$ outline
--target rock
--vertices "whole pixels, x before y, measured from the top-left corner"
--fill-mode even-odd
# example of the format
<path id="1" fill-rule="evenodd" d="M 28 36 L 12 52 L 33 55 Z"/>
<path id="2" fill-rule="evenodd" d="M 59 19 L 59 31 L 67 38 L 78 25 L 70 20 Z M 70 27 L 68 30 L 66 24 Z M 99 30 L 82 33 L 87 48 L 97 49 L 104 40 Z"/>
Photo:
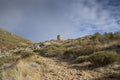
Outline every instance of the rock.
<path id="1" fill-rule="evenodd" d="M 33 47 L 35 50 L 40 49 L 40 44 L 39 43 L 35 43 L 33 46 Z"/>
<path id="2" fill-rule="evenodd" d="M 51 45 L 51 42 L 45 42 L 44 41 L 43 46 L 46 46 Z"/>
<path id="3" fill-rule="evenodd" d="M 39 63 L 38 65 L 36 62 L 31 62 L 28 64 L 32 67 L 38 67 Z"/>
<path id="4" fill-rule="evenodd" d="M 4 63 L 2 67 L 4 68 L 7 68 L 11 66 L 11 64 L 10 63 L 6 63 L 5 64 Z"/>

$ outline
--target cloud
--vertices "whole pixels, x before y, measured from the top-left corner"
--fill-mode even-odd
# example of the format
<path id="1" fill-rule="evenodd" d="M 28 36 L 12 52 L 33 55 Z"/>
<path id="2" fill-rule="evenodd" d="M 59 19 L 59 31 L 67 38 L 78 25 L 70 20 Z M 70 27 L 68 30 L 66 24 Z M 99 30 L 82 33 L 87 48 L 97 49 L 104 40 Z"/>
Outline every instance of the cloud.
<path id="1" fill-rule="evenodd" d="M 87 0 L 10 0 L 0 0 L 0 27 L 4 28 L 10 31 L 27 38 L 33 41 L 42 41 L 56 38 L 56 35 L 60 34 L 64 36 L 63 37 L 64 39 L 71 38 L 75 38 L 80 37 L 86 35 L 92 34 L 98 31 L 102 33 L 104 32 L 108 32 L 113 31 L 120 30 L 119 23 L 120 13 L 119 15 L 120 9 L 118 8 L 120 8 L 119 4 L 116 4 L 120 2 L 120 1 L 116 0 L 92 0 L 93 1 Z"/>
<path id="2" fill-rule="evenodd" d="M 5 13 L 2 15 L 1 14 L 0 21 L 1 24 L 0 25 L 1 26 L 9 30 L 10 29 L 11 30 L 17 28 L 18 28 L 19 24 L 21 24 L 22 18 L 23 17 L 21 13 L 14 13 L 13 15 L 13 12 L 9 12 L 8 14 L 7 12 Z"/>
<path id="3" fill-rule="evenodd" d="M 95 0 L 92 1 L 90 1 L 92 2 L 88 1 L 89 5 L 91 5 L 91 7 L 87 6 L 83 3 L 80 2 L 80 3 L 75 4 L 70 7 L 72 7 L 71 11 L 72 12 L 67 14 L 69 14 L 68 16 L 70 17 L 74 24 L 81 28 L 83 28 L 83 24 L 88 25 L 89 25 L 89 27 L 85 26 L 87 27 L 84 26 L 85 29 L 83 29 L 88 31 L 88 29 L 90 29 L 89 31 L 94 31 L 95 28 L 97 32 L 97 28 L 99 31 L 111 31 L 120 29 L 119 25 L 116 23 L 116 19 L 113 18 L 115 17 L 111 17 L 111 12 L 109 10 L 103 9 L 103 6 L 98 4 L 99 3 L 95 2 Z M 93 24 L 95 26 L 94 29 L 92 28 Z"/>

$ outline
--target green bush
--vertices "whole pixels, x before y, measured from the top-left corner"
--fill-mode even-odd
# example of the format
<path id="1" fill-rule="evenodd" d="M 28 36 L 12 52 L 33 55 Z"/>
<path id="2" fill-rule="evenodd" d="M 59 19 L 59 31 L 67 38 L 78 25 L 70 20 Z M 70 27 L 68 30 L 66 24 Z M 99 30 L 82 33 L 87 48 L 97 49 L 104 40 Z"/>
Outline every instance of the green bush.
<path id="1" fill-rule="evenodd" d="M 13 54 L 20 55 L 21 58 L 25 58 L 30 57 L 36 54 L 33 52 L 21 50 L 21 51 L 16 52 Z"/>
<path id="2" fill-rule="evenodd" d="M 81 63 L 87 61 L 88 61 L 88 56 L 81 56 L 77 57 L 74 61 L 76 63 Z"/>
<path id="3" fill-rule="evenodd" d="M 118 60 L 117 59 L 116 57 L 119 55 L 115 52 L 113 51 L 98 51 L 100 52 L 96 52 L 90 55 L 88 60 L 92 63 L 97 66 L 102 66 L 110 64 Z"/>
<path id="4" fill-rule="evenodd" d="M 65 51 L 63 55 L 64 55 L 64 58 L 71 59 L 75 59 L 79 53 L 79 49 L 69 49 Z"/>
<path id="5" fill-rule="evenodd" d="M 97 47 L 95 47 L 91 45 L 87 46 L 81 47 L 76 47 L 66 50 L 63 55 L 64 55 L 64 58 L 70 59 L 74 59 L 78 57 L 79 56 L 84 56 L 89 55 L 93 53 L 98 50 Z"/>
<path id="6" fill-rule="evenodd" d="M 48 46 L 44 48 L 39 50 L 39 54 L 42 56 L 48 57 L 52 57 L 56 56 L 55 50 L 56 52 L 57 47 L 52 45 L 53 46 Z"/>
<path id="7" fill-rule="evenodd" d="M 117 58 L 118 60 L 117 61 L 120 65 L 120 54 L 119 53 Z"/>
<path id="8" fill-rule="evenodd" d="M 0 65 L 1 67 L 4 63 L 4 62 L 0 60 Z"/>
<path id="9" fill-rule="evenodd" d="M 4 63 L 8 63 L 15 62 L 17 59 L 17 57 L 13 56 L 8 56 L 10 57 L 3 56 L 5 57 L 1 57 L 0 60 L 0 65 L 1 67 Z"/>
<path id="10" fill-rule="evenodd" d="M 51 57 L 60 56 L 64 53 L 65 49 L 66 48 L 54 45 L 49 45 L 51 46 L 48 46 L 44 48 L 34 52 L 39 52 L 40 55 L 47 57 Z"/>
<path id="11" fill-rule="evenodd" d="M 65 57 L 63 58 L 70 59 L 75 59 L 75 57 L 79 54 L 79 50 L 77 49 L 69 49 L 65 51 L 63 55 Z"/>
<path id="12" fill-rule="evenodd" d="M 45 57 L 56 57 L 58 55 L 52 51 L 48 51 L 50 52 L 44 54 Z"/>
<path id="13" fill-rule="evenodd" d="M 38 50 L 33 50 L 33 52 L 38 53 L 40 53 L 41 49 L 36 49 Z"/>

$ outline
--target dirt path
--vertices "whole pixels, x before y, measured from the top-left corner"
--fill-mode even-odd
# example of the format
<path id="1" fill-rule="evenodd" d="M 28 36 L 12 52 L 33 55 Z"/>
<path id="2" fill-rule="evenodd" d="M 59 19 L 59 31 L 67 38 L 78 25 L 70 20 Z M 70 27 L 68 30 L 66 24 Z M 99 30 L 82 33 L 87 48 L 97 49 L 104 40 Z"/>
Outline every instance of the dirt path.
<path id="1" fill-rule="evenodd" d="M 81 65 L 69 64 L 66 62 L 62 62 L 56 59 L 43 57 L 40 56 L 41 64 L 41 68 L 42 72 L 41 76 L 41 80 L 94 80 L 92 79 L 101 75 L 100 73 L 87 70 L 86 71 L 83 67 L 83 70 L 78 68 L 82 68 L 82 67 L 78 67 Z M 74 65 L 74 67 L 76 66 L 77 68 L 72 68 Z"/>
<path id="2" fill-rule="evenodd" d="M 33 61 L 29 61 L 29 59 L 27 60 L 21 60 L 14 66 L 10 68 L 8 68 L 4 70 L 3 69 L 2 75 L 2 79 L 0 80 L 97 80 L 100 76 L 101 78 L 101 73 L 91 70 L 87 69 L 86 65 L 89 63 L 77 64 L 70 64 L 67 62 L 59 60 L 55 58 L 50 58 L 39 56 L 40 57 L 36 59 L 40 62 L 39 63 L 34 61 L 33 59 Z M 30 60 L 32 60 L 31 58 Z"/>

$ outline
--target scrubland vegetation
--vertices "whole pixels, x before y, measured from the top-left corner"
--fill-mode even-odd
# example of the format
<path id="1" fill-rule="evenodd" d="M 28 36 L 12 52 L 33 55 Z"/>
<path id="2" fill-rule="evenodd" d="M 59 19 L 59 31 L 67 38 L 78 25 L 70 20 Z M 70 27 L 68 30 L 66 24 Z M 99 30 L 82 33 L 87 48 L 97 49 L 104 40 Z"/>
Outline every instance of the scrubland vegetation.
<path id="1" fill-rule="evenodd" d="M 37 77 L 38 73 L 34 73 L 33 75 L 33 71 L 39 69 L 37 68 L 38 64 L 39 64 L 41 63 L 39 59 L 38 60 L 38 56 L 34 53 L 29 51 L 20 50 L 22 51 L 18 51 L 12 54 L 11 56 L 7 57 L 8 56 L 4 57 L 1 57 L 0 60 L 0 72 L 1 70 L 0 75 L 0 80 L 25 80 L 23 79 L 32 80 L 39 80 L 40 76 L 40 74 L 38 78 L 38 75 Z M 27 76 L 28 75 L 30 76 Z"/>
<path id="2" fill-rule="evenodd" d="M 56 41 L 54 42 L 58 44 L 52 44 L 45 46 L 44 46 L 39 49 L 30 48 L 32 49 L 30 50 L 19 50 L 15 52 L 8 56 L 6 56 L 0 57 L 0 80 L 58 80 L 75 80 L 73 79 L 80 80 L 119 80 L 120 76 L 120 32 L 110 33 L 101 34 L 97 32 L 97 33 L 80 38 L 74 39 L 70 39 L 63 41 Z M 11 33 L 6 32 L 2 30 L 0 32 L 5 33 L 3 34 L 4 35 L 0 34 L 1 41 L 0 39 L 1 46 L 0 47 L 2 49 L 6 46 L 8 50 L 9 49 L 16 47 L 21 47 L 23 48 L 29 44 L 31 44 L 30 42 L 22 38 L 15 35 L 11 35 Z M 46 42 L 49 43 L 49 42 L 50 41 Z M 34 45 L 31 46 L 34 47 Z"/>
<path id="3" fill-rule="evenodd" d="M 105 65 L 106 65 L 113 62 L 118 60 L 119 59 L 115 60 L 117 55 L 118 57 L 120 53 L 119 47 L 120 49 L 120 34 L 119 32 L 113 33 L 110 32 L 110 33 L 101 34 L 97 32 L 93 35 L 86 36 L 81 38 L 75 39 L 70 39 L 62 42 L 64 43 L 60 45 L 54 45 L 46 46 L 45 48 L 35 51 L 38 52 L 40 55 L 48 57 L 53 57 L 57 56 L 67 59 L 80 62 L 87 61 L 89 61 L 96 64 L 99 63 L 97 64 L 103 65 L 101 64 L 102 62 L 104 66 Z M 106 63 L 104 65 L 103 61 L 104 62 Z M 88 58 L 90 59 L 87 59 Z M 84 60 L 85 59 L 87 60 Z M 100 60 L 102 61 L 99 61 Z"/>
<path id="4" fill-rule="evenodd" d="M 2 29 L 0 29 L 0 49 L 3 50 L 9 50 L 13 48 L 20 47 L 24 47 L 28 45 L 28 44 L 32 44 L 31 43 L 30 41 L 23 38 L 12 33 L 6 31 Z"/>
<path id="5" fill-rule="evenodd" d="M 111 32 L 109 33 L 101 34 L 97 32 L 93 35 L 91 35 L 76 39 L 71 39 L 64 41 L 63 41 L 61 45 L 54 45 L 46 46 L 45 48 L 35 51 L 41 55 L 47 57 L 55 57 L 69 60 L 69 62 L 75 64 L 73 63 L 81 64 L 89 62 L 92 68 L 93 67 L 97 67 L 99 68 L 109 66 L 112 65 L 114 69 L 114 65 L 120 65 L 119 62 L 120 64 L 120 32 L 111 33 Z M 107 77 L 102 78 L 104 79 L 104 78 L 106 79 L 104 80 L 109 79 L 110 75 L 113 75 L 115 80 L 120 80 L 118 79 L 120 76 L 120 68 L 118 67 L 117 66 L 117 71 L 112 72 L 112 67 L 111 68 L 109 71 L 107 71 L 103 68 L 101 69 L 103 69 L 102 73 L 103 71 Z M 117 76 L 117 77 L 115 76 L 116 74 Z"/>

